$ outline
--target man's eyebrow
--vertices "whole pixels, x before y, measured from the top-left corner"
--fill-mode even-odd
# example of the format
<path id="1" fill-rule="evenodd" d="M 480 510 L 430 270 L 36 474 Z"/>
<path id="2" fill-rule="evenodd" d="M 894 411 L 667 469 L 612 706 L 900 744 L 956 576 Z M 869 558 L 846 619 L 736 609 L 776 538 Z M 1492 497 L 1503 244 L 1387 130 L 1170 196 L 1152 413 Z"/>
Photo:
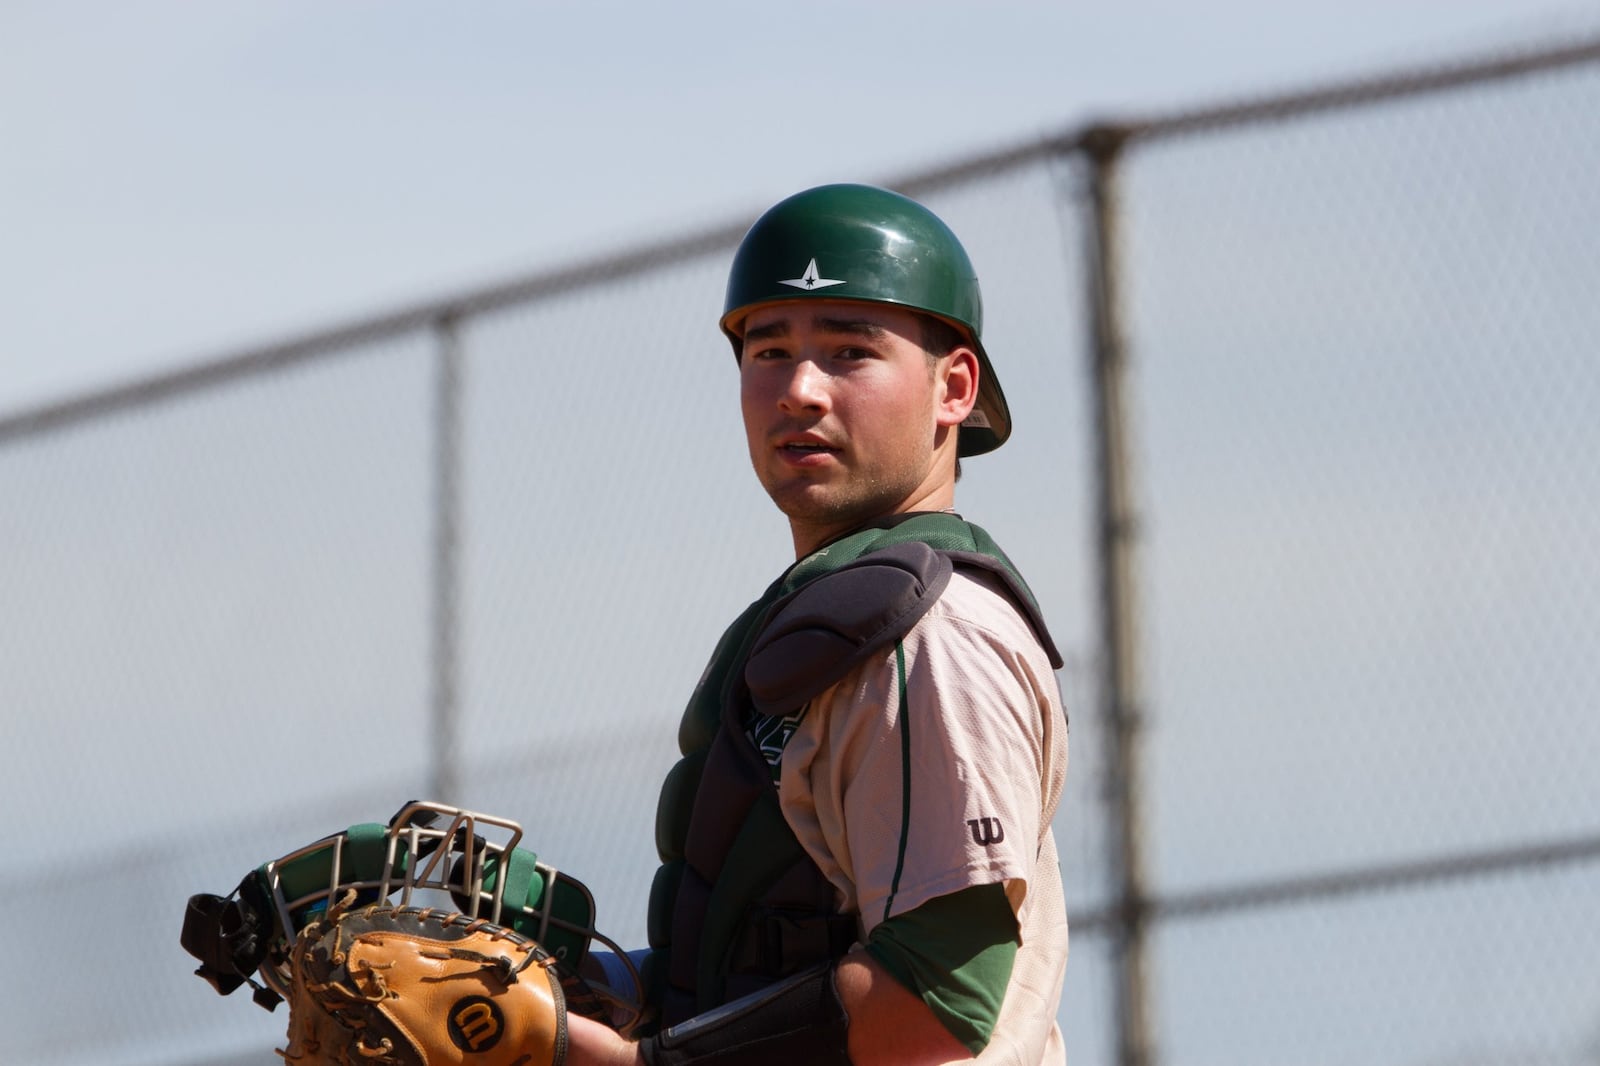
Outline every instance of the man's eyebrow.
<path id="1" fill-rule="evenodd" d="M 880 339 L 888 335 L 889 331 L 871 320 L 817 316 L 812 319 L 811 326 L 817 332 L 861 337 L 869 339 Z M 743 340 L 747 343 L 787 337 L 791 331 L 788 319 L 778 319 L 773 322 L 748 328 L 743 335 Z"/>
<path id="2" fill-rule="evenodd" d="M 889 331 L 882 326 L 868 320 L 817 317 L 813 319 L 813 328 L 821 332 L 859 336 L 871 339 L 879 339 L 887 335 Z"/>
<path id="3" fill-rule="evenodd" d="M 746 330 L 743 336 L 744 342 L 763 341 L 787 336 L 791 330 L 786 320 L 780 319 L 769 324 L 752 327 Z"/>

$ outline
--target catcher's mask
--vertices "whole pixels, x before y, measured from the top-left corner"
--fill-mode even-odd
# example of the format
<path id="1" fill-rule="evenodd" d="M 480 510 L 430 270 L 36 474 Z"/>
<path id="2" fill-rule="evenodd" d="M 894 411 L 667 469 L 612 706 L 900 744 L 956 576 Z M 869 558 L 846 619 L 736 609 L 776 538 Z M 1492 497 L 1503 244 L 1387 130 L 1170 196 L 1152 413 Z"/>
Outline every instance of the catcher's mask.
<path id="1" fill-rule="evenodd" d="M 270 1010 L 288 993 L 290 951 L 302 929 L 354 893 L 350 906 L 383 903 L 404 907 L 436 907 L 509 928 L 533 938 L 575 974 L 593 938 L 626 959 L 622 949 L 594 928 L 594 900 L 585 885 L 539 861 L 533 852 L 518 847 L 523 830 L 513 821 L 435 803 L 409 802 L 386 824 L 358 824 L 270 861 L 248 874 L 229 897 L 201 894 L 190 897 L 181 939 L 184 947 L 202 963 L 196 972 L 225 996 L 248 982 L 258 1003 Z"/>

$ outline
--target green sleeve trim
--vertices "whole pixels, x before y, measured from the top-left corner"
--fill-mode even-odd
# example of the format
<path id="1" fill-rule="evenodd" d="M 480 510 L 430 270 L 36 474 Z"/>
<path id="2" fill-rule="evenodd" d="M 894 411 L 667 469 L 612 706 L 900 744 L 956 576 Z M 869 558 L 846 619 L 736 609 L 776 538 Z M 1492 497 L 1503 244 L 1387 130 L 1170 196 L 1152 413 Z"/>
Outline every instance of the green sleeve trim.
<path id="1" fill-rule="evenodd" d="M 895 647 L 899 694 L 898 719 L 901 740 L 902 774 L 902 817 L 896 865 L 889 892 L 885 901 L 884 921 L 889 919 L 893 902 L 903 873 L 909 829 L 911 798 L 911 767 L 910 762 L 911 742 L 908 715 L 909 702 L 907 693 L 905 656 L 903 641 L 897 641 Z"/>
<path id="2" fill-rule="evenodd" d="M 974 886 L 930 900 L 908 913 L 898 915 L 876 926 L 867 940 L 865 950 L 901 984 L 918 995 L 942 1024 L 976 1056 L 991 1040 L 1011 974 L 1019 942 L 1017 922 L 1001 883 Z"/>

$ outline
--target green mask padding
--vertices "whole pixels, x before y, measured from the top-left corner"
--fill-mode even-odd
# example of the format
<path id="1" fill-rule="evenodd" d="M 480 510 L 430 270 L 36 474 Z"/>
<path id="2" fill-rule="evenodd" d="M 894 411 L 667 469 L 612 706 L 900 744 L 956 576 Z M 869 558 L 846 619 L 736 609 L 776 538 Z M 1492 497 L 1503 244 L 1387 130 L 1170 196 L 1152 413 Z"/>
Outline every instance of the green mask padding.
<path id="1" fill-rule="evenodd" d="M 380 880 L 387 855 L 388 827 L 378 823 L 363 823 L 349 828 L 339 846 L 340 882 Z M 277 875 L 284 899 L 290 902 L 310 894 L 326 890 L 333 875 L 334 849 L 326 846 L 277 866 Z M 319 900 L 293 914 L 296 930 L 301 929 L 326 909 L 327 900 Z M 397 849 L 396 882 L 406 870 L 405 844 L 402 840 Z M 260 884 L 270 899 L 265 863 L 255 872 Z M 371 889 L 357 899 L 360 904 L 377 902 L 377 889 Z"/>
<path id="2" fill-rule="evenodd" d="M 569 966 L 577 967 L 586 953 L 594 918 L 593 898 L 580 884 L 558 873 L 553 881 L 549 924 L 541 934 L 539 910 L 544 904 L 545 878 L 537 871 L 537 855 L 524 849 L 512 849 L 507 867 L 502 917 L 516 931 L 538 940 L 545 949 L 563 959 Z M 484 892 L 493 893 L 499 869 L 499 857 L 492 857 L 485 863 Z"/>

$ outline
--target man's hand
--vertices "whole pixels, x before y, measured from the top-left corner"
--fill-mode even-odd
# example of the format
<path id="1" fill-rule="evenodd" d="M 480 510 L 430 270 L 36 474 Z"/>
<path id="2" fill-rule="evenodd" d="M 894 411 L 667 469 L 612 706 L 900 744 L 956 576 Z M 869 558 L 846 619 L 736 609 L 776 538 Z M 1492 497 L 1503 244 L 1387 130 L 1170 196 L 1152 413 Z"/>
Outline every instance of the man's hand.
<path id="1" fill-rule="evenodd" d="M 627 1040 L 605 1025 L 575 1014 L 568 1014 L 568 1049 L 565 1061 L 568 1066 L 643 1066 L 637 1043 Z"/>

